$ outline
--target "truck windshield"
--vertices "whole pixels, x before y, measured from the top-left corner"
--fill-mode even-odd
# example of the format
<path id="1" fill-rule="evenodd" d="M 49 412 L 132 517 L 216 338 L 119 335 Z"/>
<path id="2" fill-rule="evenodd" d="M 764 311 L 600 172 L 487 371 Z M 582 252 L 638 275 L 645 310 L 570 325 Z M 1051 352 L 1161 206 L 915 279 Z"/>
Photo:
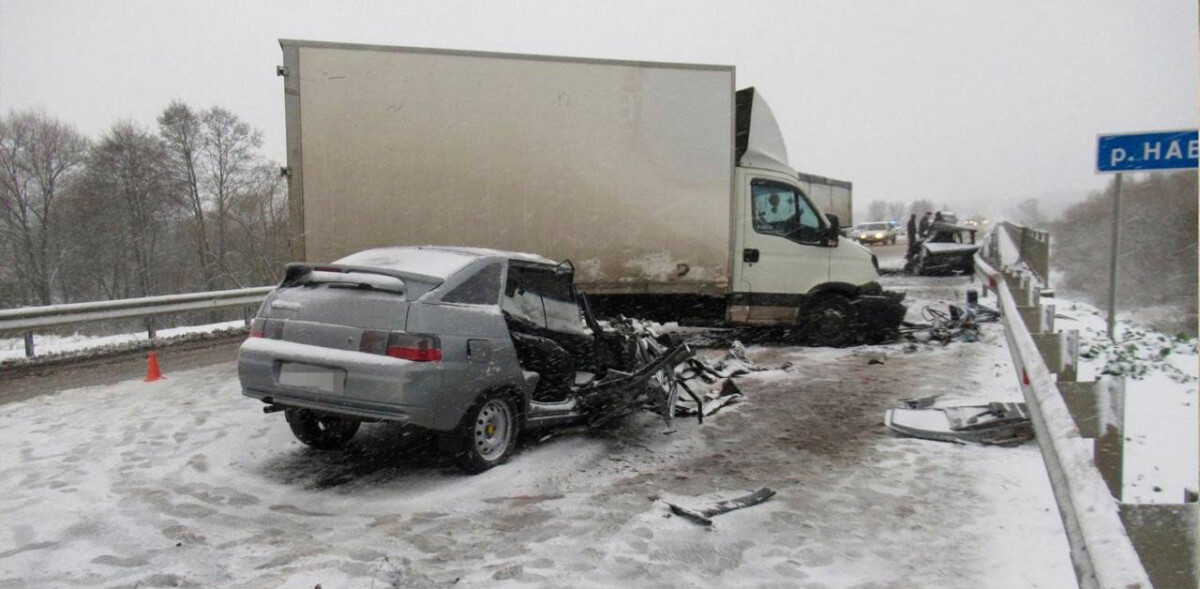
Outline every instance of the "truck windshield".
<path id="1" fill-rule="evenodd" d="M 785 184 L 763 180 L 753 180 L 752 185 L 752 199 L 754 226 L 756 232 L 797 238 L 801 241 L 816 241 L 820 222 L 816 213 L 804 197 L 795 188 Z"/>

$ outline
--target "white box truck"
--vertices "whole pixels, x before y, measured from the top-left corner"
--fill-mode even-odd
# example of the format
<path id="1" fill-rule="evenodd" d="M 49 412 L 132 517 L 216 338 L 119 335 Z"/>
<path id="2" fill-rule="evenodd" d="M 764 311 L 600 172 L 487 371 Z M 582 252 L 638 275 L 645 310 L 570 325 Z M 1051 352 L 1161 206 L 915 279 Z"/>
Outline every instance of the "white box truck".
<path id="1" fill-rule="evenodd" d="M 641 62 L 282 40 L 285 97 L 289 210 L 296 260 L 324 263 L 364 249 L 392 245 L 461 245 L 530 252 L 574 262 L 576 283 L 598 310 L 694 323 L 798 327 L 821 343 L 840 344 L 898 326 L 904 312 L 900 295 L 881 291 L 875 257 L 867 250 L 838 236 L 838 217 L 822 212 L 837 185 L 802 176 L 789 167 L 784 139 L 763 97 L 752 88 L 736 91 L 733 66 Z"/>

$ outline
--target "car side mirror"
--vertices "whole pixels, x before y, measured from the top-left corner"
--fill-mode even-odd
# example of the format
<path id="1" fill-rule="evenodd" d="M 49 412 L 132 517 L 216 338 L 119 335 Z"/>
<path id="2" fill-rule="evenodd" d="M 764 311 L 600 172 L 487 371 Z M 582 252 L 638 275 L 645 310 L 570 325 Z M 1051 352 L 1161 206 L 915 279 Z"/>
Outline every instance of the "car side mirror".
<path id="1" fill-rule="evenodd" d="M 840 230 L 840 226 L 838 216 L 831 214 L 825 214 L 830 226 L 827 230 L 825 245 L 829 247 L 837 247 L 839 242 Z"/>

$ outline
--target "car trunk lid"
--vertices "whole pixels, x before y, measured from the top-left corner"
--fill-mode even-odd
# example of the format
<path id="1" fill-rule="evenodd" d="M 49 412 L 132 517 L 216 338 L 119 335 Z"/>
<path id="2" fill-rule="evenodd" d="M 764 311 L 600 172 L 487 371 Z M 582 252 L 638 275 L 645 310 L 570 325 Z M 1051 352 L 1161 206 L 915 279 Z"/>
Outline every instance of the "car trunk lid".
<path id="1" fill-rule="evenodd" d="M 281 340 L 335 349 L 356 351 L 360 349 L 364 330 L 404 331 L 411 298 L 427 292 L 441 282 L 440 278 L 350 266 L 290 264 L 282 284 L 265 302 L 258 315 L 264 319 L 281 321 L 283 327 L 277 335 Z"/>

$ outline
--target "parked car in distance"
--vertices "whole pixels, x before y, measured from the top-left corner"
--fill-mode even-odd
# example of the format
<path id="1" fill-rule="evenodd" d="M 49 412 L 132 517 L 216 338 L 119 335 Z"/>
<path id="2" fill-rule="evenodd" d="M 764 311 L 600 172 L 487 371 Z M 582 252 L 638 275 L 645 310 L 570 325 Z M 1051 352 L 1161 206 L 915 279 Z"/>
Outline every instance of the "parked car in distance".
<path id="1" fill-rule="evenodd" d="M 860 243 L 869 244 L 884 243 L 895 244 L 899 233 L 899 227 L 887 222 L 873 222 L 856 225 L 850 235 L 854 239 Z"/>
<path id="2" fill-rule="evenodd" d="M 508 459 L 522 430 L 529 428 L 601 421 L 645 407 L 670 419 L 677 390 L 672 370 L 691 353 L 684 344 L 670 348 L 645 334 L 603 327 L 592 316 L 573 287 L 574 268 L 568 261 L 557 263 L 540 256 L 474 248 L 394 247 L 362 251 L 329 264 L 288 264 L 284 280 L 264 301 L 239 354 L 238 371 L 244 395 L 264 401 L 266 412 L 283 411 L 296 438 L 315 449 L 339 449 L 348 443 L 364 421 L 394 421 L 437 433 L 440 445 L 468 472 L 481 472 Z"/>

